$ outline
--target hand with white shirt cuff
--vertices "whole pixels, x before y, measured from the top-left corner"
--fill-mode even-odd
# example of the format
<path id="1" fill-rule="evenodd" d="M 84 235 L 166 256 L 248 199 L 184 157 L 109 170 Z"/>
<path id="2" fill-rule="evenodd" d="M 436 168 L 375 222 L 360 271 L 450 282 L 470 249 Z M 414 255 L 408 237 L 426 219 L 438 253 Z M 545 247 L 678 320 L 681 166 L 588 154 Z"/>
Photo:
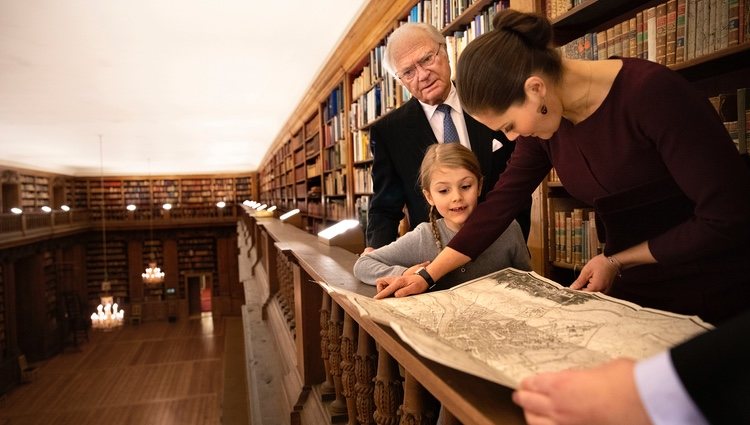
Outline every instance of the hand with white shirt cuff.
<path id="1" fill-rule="evenodd" d="M 592 425 L 596 424 L 617 425 L 648 425 L 652 424 L 640 399 L 634 378 L 634 360 L 618 359 L 599 366 L 584 370 L 569 370 L 536 375 L 523 380 L 519 388 L 513 395 L 513 401 L 524 409 L 524 415 L 529 425 Z"/>

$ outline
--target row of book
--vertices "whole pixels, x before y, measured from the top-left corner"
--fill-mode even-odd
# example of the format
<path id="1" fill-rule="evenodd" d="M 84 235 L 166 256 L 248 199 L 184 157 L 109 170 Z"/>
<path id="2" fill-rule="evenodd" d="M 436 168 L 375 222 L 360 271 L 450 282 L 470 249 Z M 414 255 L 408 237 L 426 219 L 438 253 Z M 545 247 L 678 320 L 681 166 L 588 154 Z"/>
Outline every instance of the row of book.
<path id="1" fill-rule="evenodd" d="M 472 4 L 477 2 L 477 0 L 421 0 L 411 9 L 407 19 L 408 22 L 421 22 L 428 23 L 440 30 L 450 24 L 469 8 Z"/>
<path id="2" fill-rule="evenodd" d="M 343 141 L 339 141 L 333 146 L 325 150 L 323 157 L 324 171 L 328 171 L 339 168 L 347 164 L 347 159 L 348 155 L 347 148 L 347 144 Z"/>
<path id="3" fill-rule="evenodd" d="M 371 170 L 372 172 L 372 166 L 373 165 L 369 164 L 365 166 L 360 168 L 355 168 L 354 172 L 355 174 L 355 185 L 354 190 L 355 194 L 363 194 L 372 193 L 373 189 L 373 184 Z"/>
<path id="4" fill-rule="evenodd" d="M 572 211 L 554 211 L 554 219 L 550 224 L 550 238 L 549 261 L 566 263 L 578 266 L 582 266 L 592 258 L 603 251 L 603 244 L 599 241 L 595 223 L 594 210 L 575 207 Z"/>
<path id="5" fill-rule="evenodd" d="M 346 195 L 346 176 L 343 170 L 336 170 L 324 176 L 324 194 L 330 196 L 332 195 L 337 196 L 342 195 Z"/>
<path id="6" fill-rule="evenodd" d="M 371 150 L 369 146 L 369 133 L 364 131 L 359 131 L 352 134 L 353 148 L 353 159 L 355 163 L 361 162 L 368 161 L 372 160 L 372 154 Z"/>
<path id="7" fill-rule="evenodd" d="M 582 3 L 583 0 L 545 0 L 545 13 L 550 19 L 554 19 L 561 15 L 565 14 L 566 12 Z"/>
<path id="8" fill-rule="evenodd" d="M 336 115 L 333 116 L 330 120 L 325 123 L 324 130 L 324 147 L 329 147 L 344 140 L 344 126 L 345 120 L 343 110 Z"/>
<path id="9" fill-rule="evenodd" d="M 328 200 L 325 206 L 326 216 L 327 219 L 336 221 L 341 220 L 347 218 L 346 204 L 344 200 Z"/>
<path id="10" fill-rule="evenodd" d="M 510 7 L 509 1 L 495 1 L 478 13 L 465 29 L 459 31 L 455 31 L 451 34 L 446 36 L 446 47 L 451 65 L 452 75 L 456 76 L 456 66 L 458 58 L 468 43 L 472 41 L 479 36 L 493 29 L 492 22 L 496 13 Z"/>
<path id="11" fill-rule="evenodd" d="M 750 0 L 670 0 L 646 9 L 625 20 L 599 32 L 589 33 L 561 47 L 562 54 L 570 58 L 598 60 L 613 56 L 641 58 L 669 66 L 684 62 L 750 41 Z"/>

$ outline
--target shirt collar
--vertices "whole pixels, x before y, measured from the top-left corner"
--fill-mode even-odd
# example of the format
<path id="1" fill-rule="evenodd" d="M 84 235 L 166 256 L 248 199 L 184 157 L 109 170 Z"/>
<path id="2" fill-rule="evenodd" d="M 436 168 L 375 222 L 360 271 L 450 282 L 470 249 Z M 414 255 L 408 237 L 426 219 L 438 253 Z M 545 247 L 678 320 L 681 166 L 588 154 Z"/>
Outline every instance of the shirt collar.
<path id="1" fill-rule="evenodd" d="M 457 93 L 455 86 L 451 82 L 451 89 L 448 96 L 442 103 L 450 105 L 452 108 L 461 114 L 463 113 L 459 99 Z M 431 119 L 436 111 L 439 104 L 435 105 L 430 105 L 419 101 L 427 117 Z"/>

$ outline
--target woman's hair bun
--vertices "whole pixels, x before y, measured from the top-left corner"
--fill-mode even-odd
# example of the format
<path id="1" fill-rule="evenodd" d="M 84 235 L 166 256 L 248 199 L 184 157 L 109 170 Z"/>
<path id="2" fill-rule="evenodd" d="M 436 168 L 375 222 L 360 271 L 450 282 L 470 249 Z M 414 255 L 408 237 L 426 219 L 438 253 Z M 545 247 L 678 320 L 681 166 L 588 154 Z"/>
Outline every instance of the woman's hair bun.
<path id="1" fill-rule="evenodd" d="M 515 35 L 522 39 L 527 45 L 533 48 L 545 49 L 550 46 L 552 39 L 552 25 L 546 17 L 538 14 L 521 12 L 511 9 L 507 9 L 498 13 L 493 20 L 493 25 L 496 31 L 504 31 Z"/>

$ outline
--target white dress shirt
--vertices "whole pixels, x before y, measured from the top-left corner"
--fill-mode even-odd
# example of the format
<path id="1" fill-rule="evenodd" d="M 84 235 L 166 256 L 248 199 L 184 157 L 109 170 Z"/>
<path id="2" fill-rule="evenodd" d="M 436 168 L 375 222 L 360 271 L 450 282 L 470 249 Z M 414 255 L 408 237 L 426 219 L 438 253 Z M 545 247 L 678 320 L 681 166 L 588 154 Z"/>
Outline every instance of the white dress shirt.
<path id="1" fill-rule="evenodd" d="M 451 83 L 451 89 L 447 98 L 443 103 L 450 105 L 452 109 L 451 116 L 459 136 L 460 143 L 471 150 L 471 146 L 461 105 L 454 85 Z M 443 133 L 443 113 L 436 110 L 439 105 L 429 105 L 419 101 L 421 105 L 433 131 L 439 143 L 443 143 L 444 138 Z"/>
<path id="2" fill-rule="evenodd" d="M 642 402 L 651 420 L 654 425 L 708 425 L 708 422 L 692 400 L 682 384 L 674 368 L 669 351 L 664 351 L 656 355 L 636 363 L 634 371 L 636 385 Z"/>

